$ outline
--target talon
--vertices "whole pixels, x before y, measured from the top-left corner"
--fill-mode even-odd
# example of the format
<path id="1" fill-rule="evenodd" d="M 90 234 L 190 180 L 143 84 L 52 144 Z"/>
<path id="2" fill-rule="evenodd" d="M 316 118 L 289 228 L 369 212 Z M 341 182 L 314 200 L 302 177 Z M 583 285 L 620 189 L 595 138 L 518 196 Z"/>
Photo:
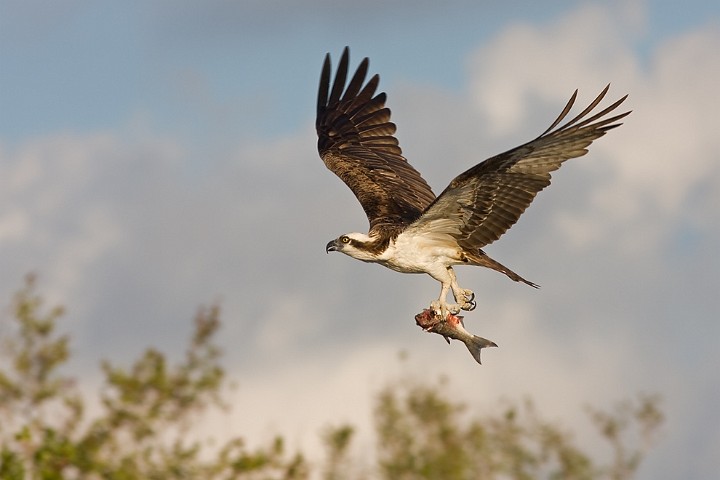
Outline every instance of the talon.
<path id="1" fill-rule="evenodd" d="M 468 302 L 463 304 L 462 309 L 466 311 L 467 312 L 471 312 L 476 309 L 475 308 L 477 305 L 477 303 L 473 301 L 472 302 Z"/>
<path id="2" fill-rule="evenodd" d="M 468 303 L 474 303 L 473 301 L 475 297 L 475 296 L 474 292 L 469 290 L 465 290 L 465 298 Z"/>

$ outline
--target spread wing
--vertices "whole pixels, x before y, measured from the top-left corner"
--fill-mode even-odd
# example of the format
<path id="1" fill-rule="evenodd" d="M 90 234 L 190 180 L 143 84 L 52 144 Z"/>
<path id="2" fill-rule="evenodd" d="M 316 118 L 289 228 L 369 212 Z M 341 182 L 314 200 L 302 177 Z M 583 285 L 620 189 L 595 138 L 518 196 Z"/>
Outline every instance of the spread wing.
<path id="1" fill-rule="evenodd" d="M 422 177 L 403 157 L 397 139 L 393 136 L 397 127 L 390 121 L 390 110 L 385 107 L 386 93 L 375 94 L 379 81 L 379 75 L 375 75 L 363 86 L 367 73 L 369 61 L 366 57 L 358 67 L 349 84 L 345 87 L 348 74 L 349 50 L 346 46 L 341 59 L 331 88 L 331 66 L 329 54 L 325 58 L 319 85 L 316 124 L 319 154 L 327 167 L 345 182 L 359 200 L 369 220 L 371 234 L 383 228 L 405 226 L 416 220 L 435 198 L 431 189 Z"/>
<path id="2" fill-rule="evenodd" d="M 621 124 L 617 122 L 631 112 L 608 117 L 627 97 L 627 95 L 601 111 L 592 113 L 609 90 L 609 84 L 588 107 L 564 125 L 557 127 L 568 114 L 574 104 L 577 94 L 577 89 L 559 116 L 545 132 L 532 141 L 486 160 L 456 177 L 422 216 L 409 228 L 449 235 L 465 250 L 474 251 L 495 241 L 515 223 L 540 191 L 550 184 L 552 171 L 557 170 L 566 160 L 587 154 L 587 148 L 593 141 Z"/>

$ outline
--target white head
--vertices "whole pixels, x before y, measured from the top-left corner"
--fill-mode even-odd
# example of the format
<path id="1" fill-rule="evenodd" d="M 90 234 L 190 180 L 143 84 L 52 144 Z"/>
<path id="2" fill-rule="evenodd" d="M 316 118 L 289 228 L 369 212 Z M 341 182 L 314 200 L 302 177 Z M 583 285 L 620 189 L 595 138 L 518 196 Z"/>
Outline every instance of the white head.
<path id="1" fill-rule="evenodd" d="M 342 235 L 336 239 L 329 242 L 326 246 L 326 252 L 337 251 L 341 252 L 356 259 L 364 261 L 376 261 L 378 254 L 375 248 L 375 239 L 365 234 L 354 232 Z"/>

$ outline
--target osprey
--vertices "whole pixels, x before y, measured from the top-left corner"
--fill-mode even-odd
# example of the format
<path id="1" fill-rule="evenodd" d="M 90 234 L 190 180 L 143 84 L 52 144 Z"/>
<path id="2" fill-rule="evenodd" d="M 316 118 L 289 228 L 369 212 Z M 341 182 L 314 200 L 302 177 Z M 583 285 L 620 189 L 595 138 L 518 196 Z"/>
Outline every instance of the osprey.
<path id="1" fill-rule="evenodd" d="M 441 320 L 448 314 L 475 308 L 474 293 L 459 286 L 453 265 L 473 265 L 487 267 L 502 273 L 515 281 L 538 287 L 487 255 L 482 248 L 500 238 L 518 219 L 539 192 L 550 184 L 551 172 L 559 168 L 566 160 L 584 155 L 592 141 L 621 124 L 617 122 L 631 112 L 608 116 L 626 99 L 627 95 L 599 112 L 593 112 L 609 90 L 609 84 L 586 109 L 562 126 L 558 126 L 571 110 L 577 95 L 576 90 L 556 120 L 540 136 L 529 142 L 483 161 L 454 178 L 437 198 L 421 175 L 405 159 L 395 137 L 396 125 L 390 122 L 391 111 L 385 106 L 386 93 L 375 94 L 380 76 L 376 74 L 365 83 L 369 62 L 368 58 L 363 59 L 347 86 L 349 49 L 345 47 L 332 84 L 330 54 L 326 55 L 319 84 L 316 124 L 319 154 L 325 165 L 351 189 L 363 208 L 369 221 L 369 233 L 347 233 L 328 243 L 325 252 L 338 251 L 362 261 L 376 263 L 402 273 L 425 273 L 441 283 L 440 297 L 429 306 Z M 455 304 L 447 304 L 447 294 L 452 291 Z"/>

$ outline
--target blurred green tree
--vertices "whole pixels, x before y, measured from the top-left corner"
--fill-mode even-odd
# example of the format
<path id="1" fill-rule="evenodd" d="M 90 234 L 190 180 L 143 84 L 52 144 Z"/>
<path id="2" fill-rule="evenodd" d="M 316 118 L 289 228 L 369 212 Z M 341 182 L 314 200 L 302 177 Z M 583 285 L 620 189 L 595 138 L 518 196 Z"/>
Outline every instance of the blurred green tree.
<path id="1" fill-rule="evenodd" d="M 100 395 L 101 412 L 92 418 L 86 418 L 86 401 L 80 394 L 73 379 L 60 374 L 59 367 L 69 359 L 69 337 L 55 335 L 55 322 L 64 312 L 59 306 L 44 312 L 41 298 L 35 291 L 34 278 L 29 276 L 23 289 L 16 294 L 12 306 L 12 322 L 2 322 L 0 361 L 0 479 L 128 479 L 233 479 L 237 478 L 290 479 L 307 479 L 307 464 L 300 454 L 288 456 L 282 438 L 278 437 L 265 448 L 249 451 L 241 437 L 230 439 L 207 455 L 204 443 L 188 434 L 200 415 L 212 408 L 225 408 L 220 398 L 225 374 L 219 363 L 220 351 L 212 340 L 219 326 L 219 310 L 217 306 L 200 309 L 194 319 L 194 332 L 184 360 L 172 366 L 163 354 L 150 348 L 128 369 L 103 362 L 104 381 Z"/>
<path id="2" fill-rule="evenodd" d="M 127 369 L 104 361 L 101 366 L 105 378 L 99 394 L 100 410 L 92 415 L 86 413 L 89 399 L 83 397 L 73 379 L 59 370 L 70 357 L 69 336 L 55 333 L 56 322 L 63 314 L 63 308 L 44 308 L 42 298 L 36 293 L 34 277 L 29 276 L 24 287 L 15 295 L 9 315 L 0 324 L 0 479 L 16 480 L 41 479 L 210 479 L 308 479 L 314 471 L 325 480 L 351 480 L 373 478 L 394 480 L 537 479 L 632 479 L 664 419 L 656 396 L 640 396 L 637 400 L 622 402 L 610 412 L 589 408 L 589 414 L 601 437 L 608 442 L 611 460 L 604 463 L 575 444 L 570 433 L 540 417 L 531 400 L 506 404 L 497 415 L 472 416 L 464 405 L 445 396 L 445 381 L 435 384 L 404 378 L 377 392 L 375 406 L 376 460 L 351 455 L 355 426 L 326 427 L 321 433 L 326 453 L 324 464 L 313 468 L 301 453 L 289 454 L 281 435 L 264 447 L 250 451 L 240 436 L 216 445 L 196 439 L 193 433 L 203 414 L 215 408 L 226 409 L 222 396 L 225 390 L 225 375 L 220 363 L 221 352 L 212 340 L 220 325 L 218 306 L 200 309 L 194 319 L 194 331 L 183 360 L 173 365 L 160 351 L 150 348 Z"/>
<path id="3" fill-rule="evenodd" d="M 639 395 L 636 400 L 622 402 L 611 412 L 590 408 L 590 413 L 601 439 L 610 446 L 611 456 L 607 464 L 601 462 L 598 452 L 589 453 L 580 449 L 571 434 L 552 422 L 542 419 L 530 398 L 519 402 L 507 402 L 501 412 L 483 416 L 470 416 L 464 404 L 452 401 L 444 393 L 446 380 L 442 379 L 436 386 L 406 377 L 402 381 L 390 384 L 379 393 L 375 407 L 375 420 L 378 437 L 378 466 L 380 477 L 389 480 L 419 480 L 424 479 L 475 480 L 502 478 L 528 480 L 541 478 L 554 479 L 600 479 L 627 480 L 634 476 L 663 420 L 657 396 Z"/>

